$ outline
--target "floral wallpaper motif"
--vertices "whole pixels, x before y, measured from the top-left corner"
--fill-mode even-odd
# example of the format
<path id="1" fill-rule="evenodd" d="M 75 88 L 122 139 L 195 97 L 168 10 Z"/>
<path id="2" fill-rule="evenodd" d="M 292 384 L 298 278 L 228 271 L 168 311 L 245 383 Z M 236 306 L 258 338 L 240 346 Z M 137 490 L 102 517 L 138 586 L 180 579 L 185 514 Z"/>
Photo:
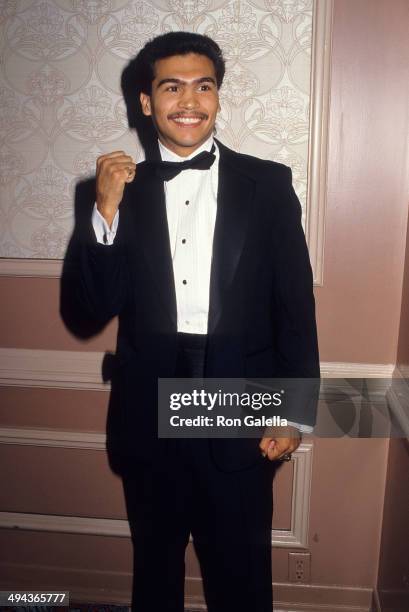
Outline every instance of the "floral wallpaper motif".
<path id="1" fill-rule="evenodd" d="M 93 174 L 97 155 L 122 148 L 138 159 L 142 159 L 142 150 L 134 132 L 128 129 L 126 109 L 121 95 L 120 80 L 122 70 L 149 38 L 166 31 L 185 30 L 208 34 L 221 45 L 227 61 L 227 72 L 221 92 L 221 111 L 217 124 L 217 135 L 227 145 L 239 151 L 282 162 L 292 167 L 295 188 L 304 207 L 306 197 L 312 18 L 312 0 L 87 0 L 7 0 L 0 3 L 0 257 L 62 259 L 73 224 L 73 200 L 77 181 Z"/>

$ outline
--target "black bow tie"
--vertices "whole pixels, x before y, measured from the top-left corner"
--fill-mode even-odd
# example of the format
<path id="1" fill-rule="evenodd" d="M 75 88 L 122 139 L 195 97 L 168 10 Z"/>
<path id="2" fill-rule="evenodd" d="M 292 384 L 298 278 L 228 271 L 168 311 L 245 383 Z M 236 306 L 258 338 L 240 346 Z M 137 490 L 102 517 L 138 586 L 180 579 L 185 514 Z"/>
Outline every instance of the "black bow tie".
<path id="1" fill-rule="evenodd" d="M 190 159 L 182 162 L 156 161 L 150 162 L 154 168 L 157 176 L 163 180 L 167 181 L 172 179 L 185 169 L 195 169 L 206 170 L 210 168 L 215 159 L 214 150 L 215 152 L 215 146 L 214 143 L 210 151 L 203 151 L 197 155 Z"/>

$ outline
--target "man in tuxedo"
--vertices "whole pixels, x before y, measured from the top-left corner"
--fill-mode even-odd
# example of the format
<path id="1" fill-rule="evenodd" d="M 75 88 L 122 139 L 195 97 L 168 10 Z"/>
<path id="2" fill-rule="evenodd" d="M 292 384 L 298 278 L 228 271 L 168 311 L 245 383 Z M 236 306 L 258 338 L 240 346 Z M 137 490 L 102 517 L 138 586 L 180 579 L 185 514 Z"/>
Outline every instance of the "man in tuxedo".
<path id="1" fill-rule="evenodd" d="M 134 547 L 133 611 L 182 612 L 184 603 L 184 554 L 191 533 L 200 564 L 208 612 L 272 612 L 271 548 L 272 480 L 277 461 L 289 459 L 300 443 L 301 431 L 311 431 L 315 421 L 315 403 L 308 400 L 285 415 L 290 423 L 286 430 L 271 428 L 262 439 L 162 439 L 157 436 L 157 384 L 160 377 L 287 377 L 319 377 L 319 367 L 311 268 L 301 222 L 301 208 L 291 184 L 291 171 L 286 166 L 232 151 L 213 137 L 225 67 L 220 47 L 208 37 L 186 32 L 169 32 L 148 42 L 133 62 L 135 89 L 144 115 L 151 118 L 157 133 L 160 158 L 136 164 L 123 150 L 102 155 L 97 160 L 96 201 L 90 222 L 66 260 L 62 289 L 89 320 L 102 325 L 115 316 L 119 317 L 118 339 L 108 418 L 108 449 L 121 471 Z"/>

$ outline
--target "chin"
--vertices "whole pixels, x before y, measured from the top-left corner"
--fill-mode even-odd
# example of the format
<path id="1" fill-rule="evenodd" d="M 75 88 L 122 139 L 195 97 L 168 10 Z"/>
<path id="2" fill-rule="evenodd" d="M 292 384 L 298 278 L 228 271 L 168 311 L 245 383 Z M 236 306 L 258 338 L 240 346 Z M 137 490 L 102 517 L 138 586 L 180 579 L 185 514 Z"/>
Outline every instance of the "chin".
<path id="1" fill-rule="evenodd" d="M 190 147 L 194 146 L 199 145 L 204 142 L 209 138 L 211 134 L 204 134 L 200 136 L 197 135 L 193 136 L 186 135 L 186 137 L 181 139 L 180 135 L 178 135 L 179 137 L 174 139 L 174 142 L 178 144 L 180 146 L 186 146 Z"/>
<path id="2" fill-rule="evenodd" d="M 190 147 L 194 146 L 199 145 L 206 140 L 206 138 L 202 138 L 196 139 L 198 138 L 194 139 L 190 139 L 182 140 L 179 142 L 180 146 L 185 146 Z"/>

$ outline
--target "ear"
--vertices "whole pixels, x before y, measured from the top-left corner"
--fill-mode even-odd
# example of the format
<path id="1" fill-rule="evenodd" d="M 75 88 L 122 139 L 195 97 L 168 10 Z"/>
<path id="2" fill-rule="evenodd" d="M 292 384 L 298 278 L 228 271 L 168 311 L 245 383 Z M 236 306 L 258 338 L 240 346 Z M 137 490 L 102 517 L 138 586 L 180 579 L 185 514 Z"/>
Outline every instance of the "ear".
<path id="1" fill-rule="evenodd" d="M 152 113 L 151 112 L 151 103 L 150 96 L 145 93 L 141 92 L 140 95 L 140 101 L 142 109 L 143 114 L 149 117 Z"/>

